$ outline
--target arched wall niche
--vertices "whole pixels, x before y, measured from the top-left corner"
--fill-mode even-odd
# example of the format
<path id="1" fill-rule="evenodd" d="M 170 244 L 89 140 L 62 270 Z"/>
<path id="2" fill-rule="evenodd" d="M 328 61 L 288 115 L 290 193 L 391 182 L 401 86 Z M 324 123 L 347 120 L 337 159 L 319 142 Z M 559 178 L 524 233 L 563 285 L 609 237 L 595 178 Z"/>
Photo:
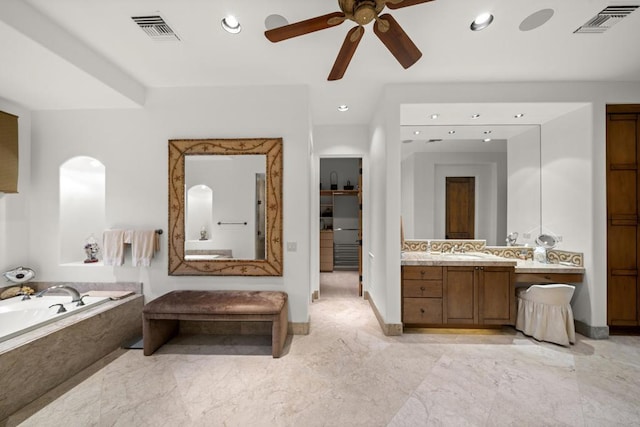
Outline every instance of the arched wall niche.
<path id="1" fill-rule="evenodd" d="M 106 228 L 105 202 L 106 184 L 106 168 L 99 160 L 86 156 L 77 156 L 66 161 L 59 167 L 59 202 L 60 264 L 82 263 L 86 258 L 85 246 L 90 239 L 94 239 L 102 248 L 102 233 Z"/>

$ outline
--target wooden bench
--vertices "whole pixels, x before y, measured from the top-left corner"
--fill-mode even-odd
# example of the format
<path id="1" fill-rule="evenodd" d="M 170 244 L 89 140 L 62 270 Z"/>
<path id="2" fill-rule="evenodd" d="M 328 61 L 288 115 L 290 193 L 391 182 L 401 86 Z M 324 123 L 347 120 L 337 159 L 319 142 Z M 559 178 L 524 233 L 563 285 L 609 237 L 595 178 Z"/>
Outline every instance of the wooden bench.
<path id="1" fill-rule="evenodd" d="M 185 290 L 170 292 L 150 302 L 143 307 L 143 352 L 145 356 L 149 356 L 179 332 L 179 320 L 200 321 L 249 321 L 272 322 L 272 354 L 274 358 L 280 357 L 286 340 L 288 327 L 288 297 L 285 292 L 273 291 L 204 291 Z"/>

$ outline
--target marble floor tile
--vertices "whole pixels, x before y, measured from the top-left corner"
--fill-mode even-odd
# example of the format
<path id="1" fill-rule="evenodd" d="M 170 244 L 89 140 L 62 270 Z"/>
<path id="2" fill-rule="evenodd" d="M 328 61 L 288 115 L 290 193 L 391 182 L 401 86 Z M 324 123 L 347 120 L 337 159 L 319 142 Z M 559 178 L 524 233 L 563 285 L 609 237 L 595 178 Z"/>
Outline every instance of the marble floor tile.
<path id="1" fill-rule="evenodd" d="M 415 330 L 392 338 L 383 335 L 368 302 L 357 297 L 357 275 L 352 272 L 321 276 L 321 298 L 312 303 L 310 335 L 289 337 L 283 358 L 272 359 L 269 336 L 235 336 L 181 335 L 146 358 L 140 350 L 118 350 L 9 418 L 7 426 L 248 426 L 395 426 L 589 426 L 640 425 L 640 337 L 616 336 L 600 341 L 579 336 L 576 345 L 567 348 L 533 340 L 510 328 L 484 331 Z"/>

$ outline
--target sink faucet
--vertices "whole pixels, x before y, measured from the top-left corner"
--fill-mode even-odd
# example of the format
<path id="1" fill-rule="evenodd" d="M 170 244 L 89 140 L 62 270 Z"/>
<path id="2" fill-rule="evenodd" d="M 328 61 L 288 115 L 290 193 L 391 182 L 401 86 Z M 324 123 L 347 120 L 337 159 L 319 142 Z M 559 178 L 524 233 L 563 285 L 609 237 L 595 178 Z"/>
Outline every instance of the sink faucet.
<path id="1" fill-rule="evenodd" d="M 72 302 L 76 302 L 81 301 L 80 293 L 74 288 L 70 286 L 66 285 L 55 285 L 57 286 L 52 286 L 46 289 L 39 292 L 34 296 L 41 297 L 48 292 L 54 290 L 59 290 L 63 291 L 72 296 Z"/>

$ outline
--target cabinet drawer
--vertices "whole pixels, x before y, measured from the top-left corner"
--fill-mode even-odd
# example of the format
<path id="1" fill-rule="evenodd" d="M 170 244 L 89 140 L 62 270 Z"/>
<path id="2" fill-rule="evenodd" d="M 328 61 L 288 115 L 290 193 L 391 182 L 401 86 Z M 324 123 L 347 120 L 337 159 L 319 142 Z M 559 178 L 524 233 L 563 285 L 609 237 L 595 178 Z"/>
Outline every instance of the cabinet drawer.
<path id="1" fill-rule="evenodd" d="M 425 297 L 430 297 L 441 298 L 443 295 L 443 288 L 441 280 L 403 280 L 403 297 L 416 297 L 420 298 Z"/>
<path id="2" fill-rule="evenodd" d="M 404 298 L 403 319 L 403 323 L 410 324 L 441 324 L 443 320 L 442 307 L 442 298 Z"/>
<path id="3" fill-rule="evenodd" d="M 443 276 L 442 267 L 426 266 L 403 266 L 403 279 L 426 280 L 441 280 Z"/>
<path id="4" fill-rule="evenodd" d="M 333 248 L 331 247 L 327 248 L 321 247 L 320 250 L 320 257 L 322 261 L 324 259 L 329 260 L 333 260 Z"/>
<path id="5" fill-rule="evenodd" d="M 329 242 L 333 243 L 333 232 L 326 232 L 322 231 L 321 233 L 320 231 L 320 239 L 321 243 L 324 241 L 331 241 Z"/>

